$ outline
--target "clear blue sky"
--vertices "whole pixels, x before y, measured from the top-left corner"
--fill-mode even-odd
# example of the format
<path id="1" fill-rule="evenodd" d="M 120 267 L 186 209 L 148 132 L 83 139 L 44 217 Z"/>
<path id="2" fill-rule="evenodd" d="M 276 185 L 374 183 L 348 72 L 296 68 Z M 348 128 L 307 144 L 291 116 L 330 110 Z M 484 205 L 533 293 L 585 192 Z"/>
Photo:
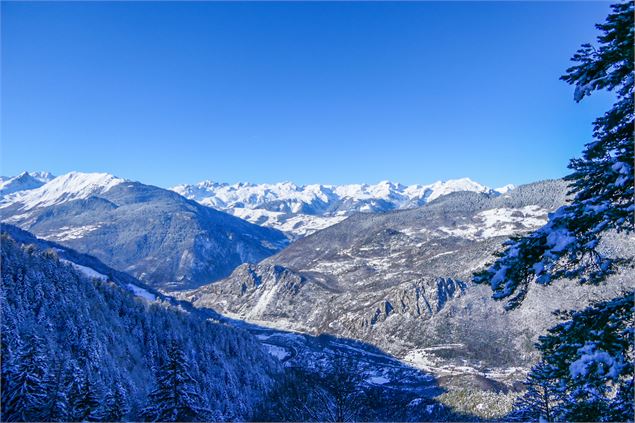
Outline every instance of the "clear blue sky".
<path id="1" fill-rule="evenodd" d="M 2 3 L 2 174 L 15 174 L 23 170 L 48 170 L 58 175 L 73 170 L 106 172 L 160 186 L 209 179 L 220 181 L 323 183 L 377 182 L 386 179 L 409 184 L 467 176 L 491 186 L 564 176 L 569 158 L 579 154 L 591 135 L 591 122 L 611 105 L 610 95 L 596 95 L 577 105 L 573 100 L 573 88 L 558 80 L 579 44 L 595 40 L 594 24 L 603 21 L 610 8 L 607 2 L 242 3 L 193 2 Z"/>

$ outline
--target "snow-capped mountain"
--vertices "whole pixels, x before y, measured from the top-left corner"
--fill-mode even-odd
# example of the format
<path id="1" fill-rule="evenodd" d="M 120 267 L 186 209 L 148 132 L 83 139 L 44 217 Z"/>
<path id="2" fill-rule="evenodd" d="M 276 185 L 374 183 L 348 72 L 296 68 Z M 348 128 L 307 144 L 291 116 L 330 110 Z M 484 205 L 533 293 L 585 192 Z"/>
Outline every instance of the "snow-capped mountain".
<path id="1" fill-rule="evenodd" d="M 257 262 L 276 252 L 287 244 L 287 238 L 277 230 L 258 226 L 241 219 L 187 199 L 172 191 L 131 181 L 108 174 L 72 172 L 53 179 L 39 187 L 6 194 L 0 198 L 0 216 L 4 222 L 16 225 L 42 238 L 64 244 L 81 252 L 93 255 L 112 267 L 129 273 L 152 285 L 170 289 L 196 286 L 227 275 L 238 265 L 245 262 Z"/>
<path id="2" fill-rule="evenodd" d="M 2 196 L 20 191 L 38 188 L 54 178 L 52 174 L 48 172 L 22 172 L 21 174 L 11 177 L 0 177 L 0 196 Z"/>
<path id="3" fill-rule="evenodd" d="M 257 184 L 243 183 L 231 184 L 205 181 L 192 185 L 179 185 L 171 189 L 185 197 L 230 213 L 257 224 L 276 228 L 295 236 L 304 236 L 334 224 L 357 212 L 384 212 L 392 210 L 414 208 L 453 192 L 466 191 L 495 195 L 509 191 L 514 186 L 508 185 L 499 192 L 466 178 L 446 181 L 441 181 L 426 185 L 419 184 L 406 186 L 401 184 L 384 181 L 377 184 L 321 185 L 298 185 L 288 182 L 273 184 Z"/>
<path id="4" fill-rule="evenodd" d="M 368 342 L 419 367 L 440 374 L 451 373 L 461 366 L 526 366 L 532 361 L 532 346 L 538 335 L 556 322 L 550 311 L 574 307 L 633 283 L 632 275 L 619 275 L 616 283 L 598 288 L 559 283 L 546 290 L 539 286 L 532 287 L 522 307 L 512 312 L 505 311 L 502 303 L 490 300 L 491 289 L 471 283 L 471 275 L 492 260 L 506 238 L 528 232 L 545 224 L 548 214 L 566 201 L 567 184 L 562 181 L 546 181 L 518 187 L 507 194 L 494 197 L 485 193 L 457 192 L 443 197 L 422 207 L 379 214 L 356 214 L 337 224 L 296 241 L 287 248 L 257 264 L 242 264 L 228 278 L 183 294 L 183 298 L 201 307 L 209 307 L 234 317 L 276 327 L 318 334 L 324 332 Z M 632 256 L 632 245 L 619 240 L 612 248 L 623 248 L 622 257 Z"/>
<path id="5" fill-rule="evenodd" d="M 0 207 L 9 204 L 13 204 L 17 203 L 21 205 L 20 210 L 28 210 L 39 207 L 46 207 L 61 203 L 79 199 L 85 199 L 91 196 L 105 193 L 113 187 L 121 183 L 126 182 L 126 180 L 106 173 L 92 173 L 70 172 L 70 173 L 51 179 L 42 183 L 37 187 L 18 190 L 10 194 L 4 195 L 0 200 Z M 28 175 L 26 172 L 21 175 Z"/>

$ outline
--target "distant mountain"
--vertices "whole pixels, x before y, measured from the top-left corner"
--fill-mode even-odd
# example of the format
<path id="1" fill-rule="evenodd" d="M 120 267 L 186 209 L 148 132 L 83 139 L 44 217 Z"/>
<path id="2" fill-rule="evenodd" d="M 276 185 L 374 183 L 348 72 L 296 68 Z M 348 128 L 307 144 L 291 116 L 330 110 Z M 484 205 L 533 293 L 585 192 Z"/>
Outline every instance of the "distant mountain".
<path id="1" fill-rule="evenodd" d="M 119 178 L 109 174 L 72 172 L 53 179 L 39 187 L 6 194 L 0 200 L 0 216 L 3 221 L 20 227 L 48 240 L 55 241 L 82 252 L 95 256 L 111 267 L 130 273 L 153 286 L 168 289 L 192 288 L 228 275 L 238 265 L 245 262 L 257 262 L 279 250 L 288 243 L 285 235 L 274 229 L 261 227 L 225 213 L 189 200 L 171 191 Z"/>
<path id="2" fill-rule="evenodd" d="M 506 238 L 540 227 L 546 222 L 548 213 L 565 202 L 566 184 L 562 181 L 547 181 L 518 187 L 504 195 L 493 196 L 489 193 L 457 192 L 440 197 L 422 207 L 379 214 L 356 214 L 342 222 L 298 240 L 283 251 L 259 263 L 240 266 L 226 279 L 183 294 L 181 298 L 190 300 L 198 307 L 211 307 L 224 314 L 266 325 L 318 334 L 324 332 L 357 339 L 370 343 L 419 367 L 443 375 L 466 371 L 460 366 L 491 367 L 527 366 L 533 359 L 535 338 L 556 321 L 551 312 L 559 308 L 580 307 L 588 301 L 633 283 L 633 275 L 617 275 L 618 283 L 596 288 L 559 283 L 547 289 L 534 285 L 521 308 L 512 312 L 505 311 L 502 304 L 491 299 L 491 289 L 471 284 L 471 274 L 493 258 Z M 606 248 L 621 248 L 623 254 L 632 255 L 633 240 L 617 239 Z"/>
<path id="3" fill-rule="evenodd" d="M 0 232 L 2 288 L 0 298 L 2 313 L 2 421 L 121 421 L 164 420 L 171 415 L 157 415 L 156 392 L 162 388 L 178 398 L 180 413 L 171 417 L 196 421 L 244 421 L 250 419 L 265 398 L 281 371 L 279 364 L 254 337 L 242 330 L 210 321 L 207 315 L 192 307 L 163 296 L 130 276 L 109 268 L 97 259 L 39 239 L 14 227 L 2 225 Z M 176 362 L 181 385 L 164 386 L 165 368 Z M 159 407 L 170 407 L 170 401 L 164 401 Z"/>
<path id="4" fill-rule="evenodd" d="M 303 236 L 332 225 L 357 212 L 369 212 L 373 213 L 418 207 L 441 196 L 460 191 L 468 191 L 498 196 L 499 192 L 466 178 L 424 185 L 405 185 L 384 181 L 374 185 L 362 184 L 338 185 L 297 185 L 289 182 L 273 184 L 253 184 L 247 183 L 229 184 L 204 181 L 194 185 L 180 185 L 171 189 L 185 197 L 230 213 L 257 224 L 272 227 L 296 236 Z M 514 187 L 509 185 L 502 189 L 505 193 Z"/>
<path id="5" fill-rule="evenodd" d="M 0 177 L 0 196 L 2 196 L 19 191 L 28 190 L 38 188 L 54 178 L 54 176 L 48 172 L 25 172 L 13 177 Z"/>

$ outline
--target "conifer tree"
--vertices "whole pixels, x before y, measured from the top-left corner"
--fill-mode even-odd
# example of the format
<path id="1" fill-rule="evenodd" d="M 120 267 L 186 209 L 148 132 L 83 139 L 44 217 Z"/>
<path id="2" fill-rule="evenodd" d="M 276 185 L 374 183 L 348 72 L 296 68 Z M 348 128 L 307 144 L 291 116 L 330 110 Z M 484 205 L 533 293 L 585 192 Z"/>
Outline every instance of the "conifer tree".
<path id="1" fill-rule="evenodd" d="M 625 421 L 633 419 L 633 364 L 635 360 L 633 326 L 633 293 L 619 298 L 601 302 L 576 312 L 565 312 L 562 317 L 568 320 L 550 329 L 548 335 L 540 337 L 538 348 L 543 355 L 541 379 L 551 381 L 559 400 L 553 408 L 555 419 L 565 421 Z"/>
<path id="2" fill-rule="evenodd" d="M 129 406 L 127 398 L 127 392 L 117 380 L 108 392 L 105 398 L 105 411 L 104 418 L 106 421 L 113 422 L 122 421 L 129 411 Z"/>
<path id="3" fill-rule="evenodd" d="M 631 266 L 630 258 L 608 257 L 599 248 L 602 236 L 609 231 L 632 233 L 634 229 L 634 106 L 633 102 L 634 6 L 633 0 L 611 5 L 612 10 L 605 22 L 595 26 L 602 32 L 595 47 L 585 43 L 572 58 L 575 63 L 561 79 L 576 86 L 574 98 L 578 102 L 598 89 L 616 92 L 616 102 L 610 110 L 594 122 L 594 140 L 586 146 L 582 158 L 572 160 L 569 166 L 574 172 L 567 177 L 574 200 L 550 215 L 547 225 L 526 236 L 514 238 L 506 243 L 506 248 L 487 269 L 475 275 L 474 282 L 490 284 L 495 299 L 508 301 L 506 307 L 513 308 L 521 304 L 532 281 L 546 286 L 561 278 L 575 279 L 580 283 L 596 284 L 605 280 L 621 266 Z M 549 334 L 540 338 L 538 346 L 543 360 L 529 375 L 530 389 L 520 402 L 518 411 L 529 419 L 541 418 L 571 421 L 617 421 L 632 420 L 634 411 L 633 372 L 633 292 L 611 300 L 597 303 L 581 311 L 561 313 L 560 317 L 566 321 L 549 330 Z M 536 388 L 550 386 L 555 397 L 547 417 L 542 408 L 544 403 Z"/>
<path id="4" fill-rule="evenodd" d="M 68 396 L 71 420 L 79 422 L 88 421 L 97 421 L 101 419 L 101 406 L 96 386 L 86 371 L 76 369 Z"/>
<path id="5" fill-rule="evenodd" d="M 533 367 L 527 379 L 524 383 L 527 389 L 525 393 L 517 399 L 514 405 L 514 411 L 508 418 L 513 421 L 554 421 L 554 408 L 557 402 L 557 390 L 552 380 L 548 377 L 544 363 L 540 363 Z"/>
<path id="6" fill-rule="evenodd" d="M 3 388 L 3 401 L 2 408 L 4 421 L 39 421 L 47 399 L 45 380 L 47 372 L 47 360 L 44 350 L 44 340 L 36 334 L 31 334 L 24 337 L 11 363 L 7 365 L 5 378 L 6 384 Z"/>
<path id="7" fill-rule="evenodd" d="M 68 403 L 64 383 L 66 379 L 66 367 L 64 363 L 65 357 L 55 361 L 46 379 L 45 384 L 47 390 L 48 396 L 42 415 L 42 421 L 68 421 Z"/>
<path id="8" fill-rule="evenodd" d="M 633 171 L 634 149 L 633 126 L 634 122 L 633 99 L 634 74 L 633 70 L 634 38 L 633 0 L 612 5 L 612 11 L 605 23 L 596 26 L 603 33 L 598 38 L 598 48 L 585 43 L 572 58 L 576 65 L 568 69 L 562 79 L 575 86 L 575 100 L 579 101 L 597 90 L 615 91 L 617 101 L 609 111 L 594 122 L 594 141 L 586 145 L 582 158 L 572 160 L 569 166 L 574 172 L 568 176 L 573 201 L 550 215 L 548 224 L 527 236 L 514 238 L 506 244 L 507 248 L 492 265 L 475 276 L 474 282 L 491 284 L 495 299 L 508 299 L 508 307 L 515 307 L 522 301 L 532 280 L 540 284 L 547 285 L 560 278 L 576 278 L 582 283 L 598 283 L 614 272 L 623 259 L 605 256 L 598 248 L 601 236 L 609 230 L 632 232 L 634 228 L 634 180 Z"/>
<path id="9" fill-rule="evenodd" d="M 190 366 L 183 351 L 182 347 L 178 341 L 174 340 L 169 343 L 165 360 L 155 371 L 155 387 L 149 395 L 148 402 L 143 411 L 144 417 L 150 421 L 202 421 L 206 420 L 207 411 L 204 406 L 204 400 L 200 394 L 198 383 L 190 373 Z"/>

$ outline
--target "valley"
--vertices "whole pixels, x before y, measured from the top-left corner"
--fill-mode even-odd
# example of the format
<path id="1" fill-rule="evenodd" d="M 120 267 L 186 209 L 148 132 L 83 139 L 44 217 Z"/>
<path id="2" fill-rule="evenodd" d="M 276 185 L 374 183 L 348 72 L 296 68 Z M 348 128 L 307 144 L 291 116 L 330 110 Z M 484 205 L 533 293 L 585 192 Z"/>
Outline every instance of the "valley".
<path id="1" fill-rule="evenodd" d="M 496 191 L 474 184 L 436 183 L 417 190 L 418 200 L 366 185 L 362 198 L 323 202 L 319 213 L 315 201 L 319 196 L 301 197 L 296 186 L 283 202 L 279 191 L 272 201 L 253 196 L 250 210 L 271 212 L 273 202 L 293 219 L 310 216 L 330 222 L 323 229 L 283 232 L 241 220 L 238 206 L 227 214 L 210 207 L 221 200 L 207 198 L 191 201 L 174 192 L 105 174 L 70 173 L 5 193 L 0 201 L 3 231 L 18 242 L 55 250 L 67 264 L 87 278 L 104 283 L 115 278 L 131 295 L 150 303 L 164 303 L 245 333 L 284 371 L 279 390 L 293 384 L 296 393 L 272 391 L 266 395 L 286 410 L 295 410 L 297 419 L 329 420 L 332 416 L 317 414 L 320 398 L 340 395 L 327 381 L 341 378 L 351 385 L 347 407 L 352 411 L 371 401 L 372 414 L 348 416 L 355 419 L 381 420 L 387 418 L 412 421 L 490 419 L 509 412 L 530 366 L 537 358 L 533 346 L 538 336 L 557 321 L 551 312 L 610 296 L 634 282 L 629 274 L 617 274 L 609 288 L 562 283 L 546 292 L 539 287 L 532 288 L 520 309 L 506 310 L 501 302 L 491 301 L 488 288 L 472 284 L 471 275 L 489 262 L 505 240 L 543 226 L 549 213 L 566 203 L 566 186 L 561 180 L 547 181 Z M 608 236 L 605 248 L 624 253 L 629 247 L 630 239 Z M 315 403 L 300 410 L 292 401 L 295 395 L 308 395 Z M 376 198 L 366 198 L 369 192 L 381 192 Z M 24 180 L 26 174 L 3 181 Z M 254 405 L 252 417 L 263 412 Z M 235 187 L 219 185 L 235 194 Z M 38 239 L 10 224 L 32 232 Z M 249 192 L 261 187 L 245 185 Z"/>

